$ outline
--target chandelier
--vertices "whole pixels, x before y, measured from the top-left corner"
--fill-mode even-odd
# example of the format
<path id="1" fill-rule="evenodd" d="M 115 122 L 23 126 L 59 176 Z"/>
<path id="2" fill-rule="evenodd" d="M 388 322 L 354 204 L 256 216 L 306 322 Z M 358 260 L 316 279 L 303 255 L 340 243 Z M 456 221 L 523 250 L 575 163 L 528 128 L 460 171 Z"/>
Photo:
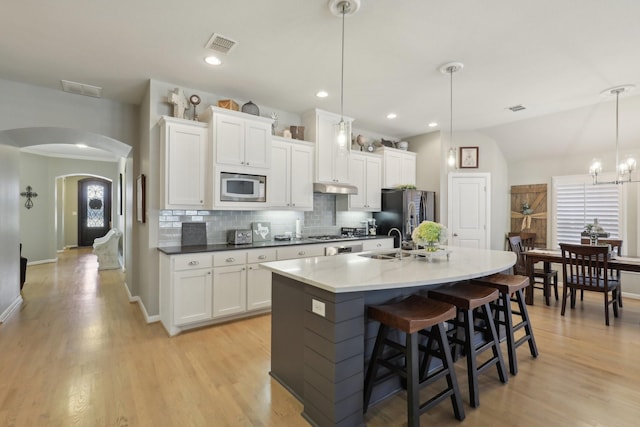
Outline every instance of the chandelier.
<path id="1" fill-rule="evenodd" d="M 347 151 L 347 140 L 349 139 L 347 133 L 347 126 L 343 118 L 344 80 L 344 47 L 345 37 L 344 32 L 346 15 L 351 15 L 357 12 L 360 6 L 360 0 L 329 0 L 329 8 L 334 15 L 341 16 L 342 20 L 341 49 L 341 69 L 340 92 L 340 121 L 338 124 L 338 129 L 336 141 L 338 145 L 338 152 L 345 155 Z"/>
<path id="2" fill-rule="evenodd" d="M 601 93 L 606 96 L 615 95 L 616 99 L 615 120 L 615 146 L 616 150 L 615 154 L 616 174 L 614 181 L 598 181 L 598 177 L 602 172 L 602 163 L 600 159 L 594 159 L 590 167 L 589 172 L 593 179 L 593 184 L 622 184 L 626 182 L 640 182 L 637 180 L 632 179 L 632 173 L 636 167 L 636 160 L 633 156 L 628 155 L 621 162 L 619 150 L 619 98 L 621 94 L 630 92 L 636 87 L 632 85 L 626 85 L 607 89 Z"/>
<path id="3" fill-rule="evenodd" d="M 449 149 L 447 159 L 448 166 L 452 168 L 456 166 L 456 150 L 453 144 L 453 77 L 453 73 L 460 71 L 465 66 L 459 62 L 452 62 L 442 65 L 440 68 L 440 72 L 444 74 L 449 74 L 450 78 L 450 124 Z"/>

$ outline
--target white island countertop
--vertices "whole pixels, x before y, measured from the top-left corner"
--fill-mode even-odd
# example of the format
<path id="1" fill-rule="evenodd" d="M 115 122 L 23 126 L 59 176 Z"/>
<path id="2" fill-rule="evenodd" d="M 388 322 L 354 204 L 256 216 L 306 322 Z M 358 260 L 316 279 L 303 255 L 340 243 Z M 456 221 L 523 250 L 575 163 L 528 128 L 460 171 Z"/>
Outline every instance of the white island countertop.
<path id="1" fill-rule="evenodd" d="M 507 270 L 515 264 L 516 256 L 513 252 L 455 247 L 444 247 L 450 252 L 449 259 L 445 256 L 435 256 L 429 262 L 424 258 L 403 255 L 403 259 L 373 259 L 362 255 L 370 254 L 375 252 L 298 259 L 270 262 L 259 264 L 264 268 L 281 275 L 324 290 L 335 293 L 370 291 L 435 284 L 440 284 L 471 279 Z M 377 252 L 388 253 L 393 251 L 391 250 Z"/>

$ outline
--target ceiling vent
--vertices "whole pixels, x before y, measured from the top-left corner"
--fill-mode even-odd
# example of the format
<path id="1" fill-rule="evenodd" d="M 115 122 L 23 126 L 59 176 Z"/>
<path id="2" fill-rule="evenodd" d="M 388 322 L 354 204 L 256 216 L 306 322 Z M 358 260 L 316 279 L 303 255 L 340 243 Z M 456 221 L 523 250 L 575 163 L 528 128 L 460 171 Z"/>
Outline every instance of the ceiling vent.
<path id="1" fill-rule="evenodd" d="M 81 83 L 64 80 L 61 80 L 63 90 L 66 92 L 80 95 L 101 98 L 102 94 L 102 87 L 95 86 Z"/>
<path id="2" fill-rule="evenodd" d="M 516 112 L 521 111 L 526 109 L 527 108 L 522 105 L 515 105 L 507 108 L 513 112 Z"/>
<path id="3" fill-rule="evenodd" d="M 214 33 L 210 39 L 207 43 L 205 47 L 225 54 L 229 53 L 237 44 L 237 42 L 219 34 Z"/>

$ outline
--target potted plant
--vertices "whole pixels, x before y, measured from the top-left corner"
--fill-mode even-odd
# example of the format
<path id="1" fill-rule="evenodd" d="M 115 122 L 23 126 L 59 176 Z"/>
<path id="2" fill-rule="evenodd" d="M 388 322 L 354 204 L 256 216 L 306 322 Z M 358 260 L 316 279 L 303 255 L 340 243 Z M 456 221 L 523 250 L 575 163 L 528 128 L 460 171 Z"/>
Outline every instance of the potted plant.
<path id="1" fill-rule="evenodd" d="M 439 223 L 431 221 L 424 221 L 417 227 L 416 227 L 412 233 L 412 241 L 418 246 L 424 247 L 426 251 L 432 252 L 437 250 L 439 245 L 445 242 L 447 237 L 447 231 L 446 227 Z"/>

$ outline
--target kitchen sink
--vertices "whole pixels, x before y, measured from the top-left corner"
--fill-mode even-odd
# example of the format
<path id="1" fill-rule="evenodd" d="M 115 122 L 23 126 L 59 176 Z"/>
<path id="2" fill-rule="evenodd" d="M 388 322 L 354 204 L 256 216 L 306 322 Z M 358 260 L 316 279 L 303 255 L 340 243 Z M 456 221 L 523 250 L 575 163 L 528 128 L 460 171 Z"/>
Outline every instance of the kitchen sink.
<path id="1" fill-rule="evenodd" d="M 401 253 L 398 251 L 394 251 L 392 252 L 383 252 L 365 253 L 359 254 L 359 256 L 368 258 L 373 259 L 382 260 L 386 260 L 399 259 L 410 256 L 410 254 L 406 252 Z"/>

